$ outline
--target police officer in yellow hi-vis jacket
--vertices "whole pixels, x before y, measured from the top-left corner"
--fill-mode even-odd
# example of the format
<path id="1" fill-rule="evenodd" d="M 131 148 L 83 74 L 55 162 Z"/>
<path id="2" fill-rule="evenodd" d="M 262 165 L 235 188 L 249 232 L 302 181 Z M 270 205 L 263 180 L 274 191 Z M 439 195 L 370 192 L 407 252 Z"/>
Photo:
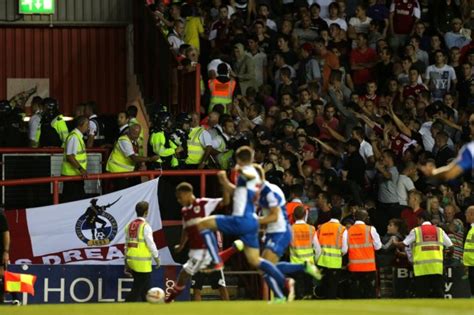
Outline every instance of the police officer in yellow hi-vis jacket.
<path id="1" fill-rule="evenodd" d="M 83 139 L 84 134 L 87 132 L 89 125 L 89 119 L 83 115 L 76 118 L 76 127 L 67 137 L 65 141 L 64 153 L 61 171 L 61 176 L 80 176 L 87 177 L 87 161 L 86 146 Z M 85 197 L 84 185 L 84 181 L 66 181 L 63 185 L 63 202 L 67 202 L 81 199 Z"/>
<path id="2" fill-rule="evenodd" d="M 429 215 L 423 215 L 418 219 L 423 223 L 419 226 L 411 230 L 408 236 L 404 239 L 402 243 L 396 243 L 402 246 L 411 246 L 413 258 L 413 265 L 415 280 L 415 292 L 417 298 L 440 298 L 444 297 L 444 283 L 443 279 L 444 269 L 443 259 L 444 247 L 452 248 L 453 244 L 448 235 L 440 228 L 431 224 Z"/>
<path id="3" fill-rule="evenodd" d="M 466 222 L 470 224 L 470 228 L 467 235 L 464 245 L 463 260 L 465 266 L 468 267 L 470 287 L 471 291 L 471 295 L 474 296 L 474 205 L 470 205 L 465 213 Z"/>
<path id="4" fill-rule="evenodd" d="M 150 283 L 152 268 L 152 258 L 156 263 L 155 269 L 160 267 L 159 252 L 153 239 L 153 232 L 151 226 L 147 223 L 146 218 L 148 214 L 149 206 L 147 201 L 142 201 L 136 204 L 136 209 L 137 218 L 127 225 L 125 235 L 125 266 L 126 272 L 131 271 L 134 280 L 131 292 L 126 298 L 126 302 L 137 302 L 146 301 L 146 296 L 147 292 L 150 288 Z"/>

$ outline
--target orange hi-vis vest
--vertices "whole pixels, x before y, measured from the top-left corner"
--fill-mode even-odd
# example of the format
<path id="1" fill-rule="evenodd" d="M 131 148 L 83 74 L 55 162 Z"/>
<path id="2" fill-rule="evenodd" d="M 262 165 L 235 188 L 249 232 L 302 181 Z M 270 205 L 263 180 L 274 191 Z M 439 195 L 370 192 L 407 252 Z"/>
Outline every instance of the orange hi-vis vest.
<path id="1" fill-rule="evenodd" d="M 208 81 L 211 96 L 210 99 L 209 113 L 216 104 L 220 104 L 224 105 L 225 110 L 226 114 L 228 110 L 228 104 L 232 103 L 232 99 L 236 84 L 235 80 L 231 80 L 227 82 L 223 83 L 216 79 L 212 79 Z"/>
<path id="2" fill-rule="evenodd" d="M 308 262 L 315 265 L 315 255 L 312 243 L 315 233 L 315 228 L 309 224 L 303 223 L 305 224 L 294 224 L 292 227 L 292 241 L 290 247 L 290 261 L 293 263 L 301 263 Z"/>
<path id="3" fill-rule="evenodd" d="M 327 222 L 320 226 L 317 233 L 319 242 L 321 247 L 321 254 L 317 262 L 318 266 L 326 267 L 327 268 L 338 269 L 342 268 L 342 250 L 343 234 L 345 230 L 344 226 L 337 222 Z"/>
<path id="4" fill-rule="evenodd" d="M 373 239 L 371 233 L 371 226 L 363 224 L 355 224 L 348 229 L 348 248 L 349 262 L 348 267 L 349 271 L 354 272 L 368 272 L 376 270 L 375 257 L 375 252 L 373 244 Z"/>
<path id="5" fill-rule="evenodd" d="M 309 208 L 308 206 L 303 204 L 304 203 L 290 201 L 286 205 L 287 215 L 289 222 L 291 225 L 294 224 L 294 220 L 293 215 L 295 208 L 299 206 L 303 206 L 305 210 L 305 216 L 306 218 L 309 212 Z"/>

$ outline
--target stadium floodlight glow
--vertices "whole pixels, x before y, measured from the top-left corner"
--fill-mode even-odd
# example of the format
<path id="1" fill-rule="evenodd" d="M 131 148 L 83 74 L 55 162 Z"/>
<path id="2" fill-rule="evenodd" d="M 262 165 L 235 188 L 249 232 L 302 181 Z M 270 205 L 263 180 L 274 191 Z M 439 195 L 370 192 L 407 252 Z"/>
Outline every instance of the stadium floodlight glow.
<path id="1" fill-rule="evenodd" d="M 19 13 L 22 14 L 45 14 L 50 15 L 55 13 L 55 0 L 19 0 Z"/>

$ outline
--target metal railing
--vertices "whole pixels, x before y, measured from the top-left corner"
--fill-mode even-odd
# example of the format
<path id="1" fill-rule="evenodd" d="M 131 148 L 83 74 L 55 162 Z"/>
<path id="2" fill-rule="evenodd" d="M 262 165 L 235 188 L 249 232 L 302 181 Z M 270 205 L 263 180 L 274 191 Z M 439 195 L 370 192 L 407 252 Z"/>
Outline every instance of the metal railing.
<path id="1" fill-rule="evenodd" d="M 52 153 L 50 154 L 59 153 L 63 153 L 63 148 L 55 147 L 42 148 L 14 147 L 2 147 L 4 148 L 0 148 L 0 154 L 25 154 L 32 153 L 36 154 L 41 153 Z M 108 150 L 110 149 L 102 148 L 89 148 L 85 150 L 89 153 L 99 153 L 104 154 L 110 151 Z"/>
<path id="2" fill-rule="evenodd" d="M 137 177 L 148 177 L 149 180 L 162 176 L 200 176 L 200 196 L 205 196 L 206 192 L 206 177 L 217 174 L 218 170 L 159 170 L 157 171 L 140 171 L 136 172 L 114 173 L 90 174 L 86 177 L 78 176 L 67 176 L 45 177 L 21 179 L 4 180 L 0 181 L 0 187 L 5 186 L 19 186 L 39 184 L 46 184 L 51 183 L 53 188 L 53 204 L 59 204 L 59 183 L 73 181 L 92 180 L 111 179 Z"/>

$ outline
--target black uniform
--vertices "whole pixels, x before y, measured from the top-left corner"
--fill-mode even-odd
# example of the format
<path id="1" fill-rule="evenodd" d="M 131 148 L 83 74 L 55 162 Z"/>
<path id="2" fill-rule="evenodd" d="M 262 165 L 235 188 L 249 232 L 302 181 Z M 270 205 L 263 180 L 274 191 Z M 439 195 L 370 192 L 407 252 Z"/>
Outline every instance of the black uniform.
<path id="1" fill-rule="evenodd" d="M 51 123 L 54 118 L 55 117 L 48 117 L 46 116 L 42 118 L 41 123 L 41 133 L 39 142 L 41 147 L 60 147 L 62 146 L 62 142 L 58 133 L 51 125 Z"/>

